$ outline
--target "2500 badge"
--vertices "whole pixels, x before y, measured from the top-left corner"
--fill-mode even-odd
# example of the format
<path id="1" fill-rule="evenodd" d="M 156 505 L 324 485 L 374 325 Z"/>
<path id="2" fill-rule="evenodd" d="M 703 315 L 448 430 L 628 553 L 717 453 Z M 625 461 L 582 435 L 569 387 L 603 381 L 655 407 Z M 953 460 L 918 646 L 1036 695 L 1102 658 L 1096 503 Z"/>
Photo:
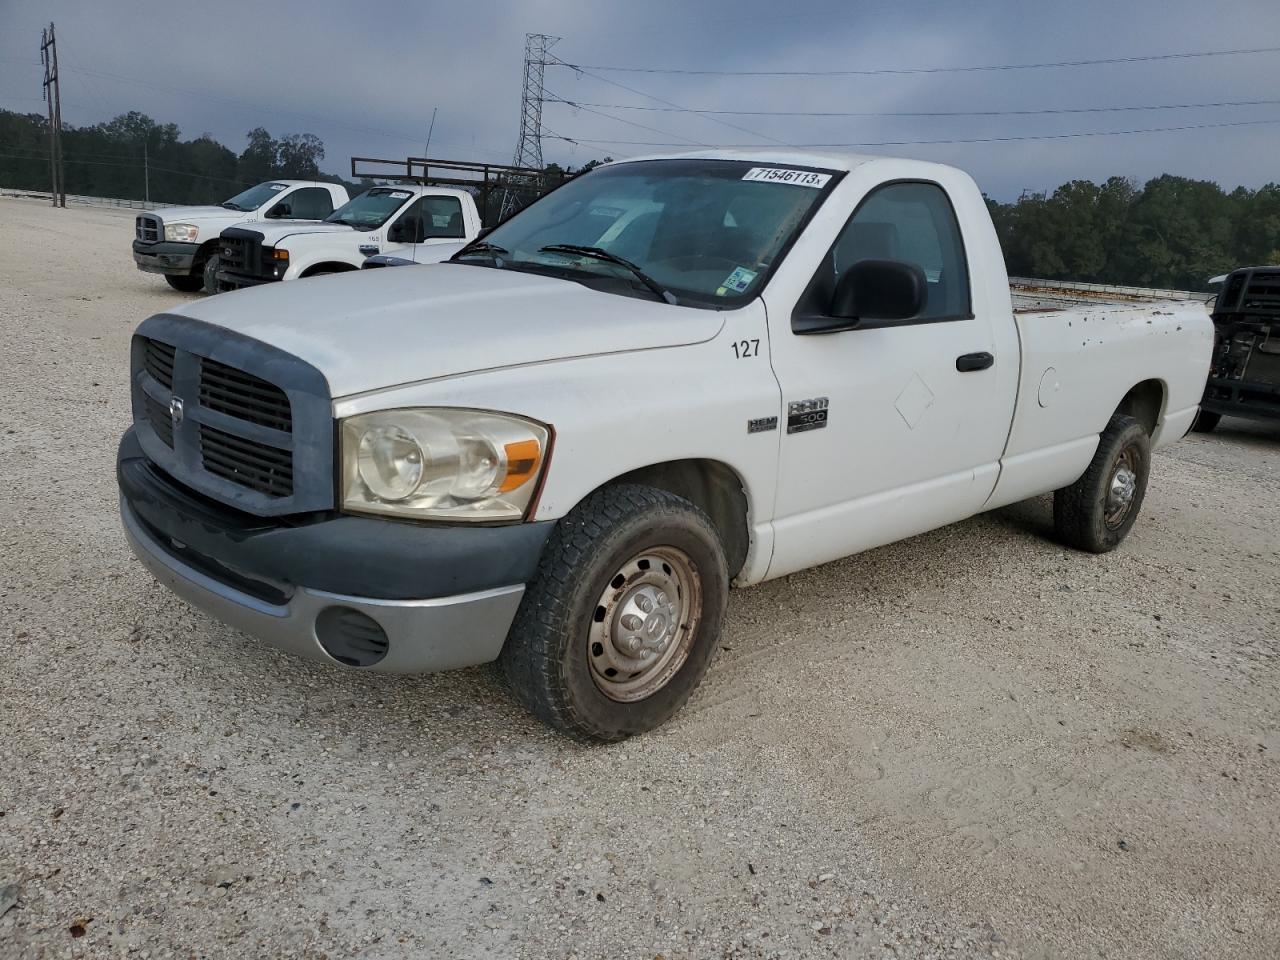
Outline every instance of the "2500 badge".
<path id="1" fill-rule="evenodd" d="M 824 428 L 827 424 L 828 414 L 828 397 L 810 399 L 790 402 L 788 406 L 787 433 L 791 434 Z"/>

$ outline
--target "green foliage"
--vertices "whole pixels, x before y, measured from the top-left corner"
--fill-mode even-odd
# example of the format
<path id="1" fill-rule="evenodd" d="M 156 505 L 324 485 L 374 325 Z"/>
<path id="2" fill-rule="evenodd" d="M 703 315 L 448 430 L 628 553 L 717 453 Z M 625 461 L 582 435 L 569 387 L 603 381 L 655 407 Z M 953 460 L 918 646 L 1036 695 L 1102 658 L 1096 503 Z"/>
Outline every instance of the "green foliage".
<path id="1" fill-rule="evenodd" d="M 319 163 L 325 156 L 323 141 L 309 133 L 292 134 L 276 139 L 263 127 L 249 131 L 246 149 L 238 156 L 207 133 L 183 142 L 176 124 L 161 124 L 141 113 L 129 112 L 104 123 L 79 128 L 64 125 L 65 190 L 72 194 L 140 200 L 146 198 L 148 169 L 150 198 L 169 203 L 218 203 L 254 184 L 275 178 L 312 179 L 341 182 L 341 178 L 320 173 Z M 0 185 L 11 188 L 48 191 L 50 182 L 48 127 L 45 117 L 0 110 Z"/>
<path id="2" fill-rule="evenodd" d="M 1226 194 L 1216 183 L 1166 175 L 1149 180 L 1140 190 L 1130 181 L 1115 176 L 1100 186 L 1088 181 L 1071 181 L 1049 195 L 1025 195 L 1009 205 L 987 199 L 1011 274 L 1052 279 L 1203 290 L 1209 278 L 1240 266 L 1276 263 L 1280 239 L 1280 185 L 1270 184 L 1254 192 L 1242 187 Z"/>

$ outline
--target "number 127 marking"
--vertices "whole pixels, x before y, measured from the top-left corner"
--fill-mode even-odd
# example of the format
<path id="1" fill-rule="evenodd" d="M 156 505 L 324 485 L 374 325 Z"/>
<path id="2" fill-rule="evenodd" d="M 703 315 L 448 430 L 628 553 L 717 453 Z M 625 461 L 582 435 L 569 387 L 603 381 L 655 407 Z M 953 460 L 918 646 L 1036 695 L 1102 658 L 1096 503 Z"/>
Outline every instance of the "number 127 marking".
<path id="1" fill-rule="evenodd" d="M 735 354 L 736 359 L 743 359 L 758 356 L 759 352 L 759 339 L 746 340 L 736 341 L 731 344 Z"/>

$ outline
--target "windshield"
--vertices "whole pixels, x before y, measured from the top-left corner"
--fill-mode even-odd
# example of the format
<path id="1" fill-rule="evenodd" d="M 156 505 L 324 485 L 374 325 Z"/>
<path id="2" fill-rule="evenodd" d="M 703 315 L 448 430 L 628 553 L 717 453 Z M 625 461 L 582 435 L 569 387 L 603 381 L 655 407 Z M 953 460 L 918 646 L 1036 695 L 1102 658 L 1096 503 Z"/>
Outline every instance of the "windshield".
<path id="1" fill-rule="evenodd" d="M 655 289 L 671 292 L 681 304 L 717 308 L 738 306 L 756 295 L 798 231 L 839 176 L 831 171 L 788 168 L 741 161 L 684 159 L 631 162 L 602 167 L 565 184 L 492 231 L 481 242 L 457 254 L 454 261 L 548 273 L 630 295 L 655 298 Z M 596 255 L 562 249 L 567 245 L 595 248 Z"/>
<path id="2" fill-rule="evenodd" d="M 287 188 L 287 183 L 269 182 L 255 186 L 222 203 L 221 206 L 234 210 L 245 211 L 255 210 L 272 199 Z"/>
<path id="3" fill-rule="evenodd" d="M 359 195 L 333 212 L 324 222 L 342 223 L 357 229 L 375 229 L 381 226 L 412 196 L 412 191 L 390 188 L 372 188 Z"/>

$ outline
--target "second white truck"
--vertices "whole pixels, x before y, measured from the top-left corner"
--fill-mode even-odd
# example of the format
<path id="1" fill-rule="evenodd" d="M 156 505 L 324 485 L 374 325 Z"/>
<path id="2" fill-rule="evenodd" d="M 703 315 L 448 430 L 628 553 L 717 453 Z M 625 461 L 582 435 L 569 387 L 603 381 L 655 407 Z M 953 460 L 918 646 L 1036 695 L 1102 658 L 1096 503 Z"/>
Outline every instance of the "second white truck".
<path id="1" fill-rule="evenodd" d="M 1057 537 L 1082 551 L 1107 552 L 1123 542 L 1140 514 L 1156 450 L 1180 439 L 1194 422 L 1209 366 L 1213 327 L 1202 303 L 1114 303 L 1017 309 L 983 195 L 964 172 L 934 163 L 833 153 L 757 149 L 635 159 L 601 166 L 548 194 L 442 264 L 352 274 L 203 300 L 145 320 L 132 341 L 133 424 L 121 442 L 117 467 L 124 527 L 135 554 L 163 584 L 219 619 L 288 651 L 349 669 L 429 672 L 498 660 L 516 696 L 544 721 L 579 738 L 615 740 L 659 726 L 687 700 L 715 657 L 729 592 L 1052 491 Z"/>
<path id="2" fill-rule="evenodd" d="M 407 185 L 370 188 L 319 222 L 242 225 L 223 230 L 220 239 L 218 285 L 220 291 L 359 269 L 368 256 L 422 250 L 428 254 L 438 246 L 440 258 L 450 255 L 477 236 L 482 226 L 474 198 L 464 189 L 429 186 Z"/>

